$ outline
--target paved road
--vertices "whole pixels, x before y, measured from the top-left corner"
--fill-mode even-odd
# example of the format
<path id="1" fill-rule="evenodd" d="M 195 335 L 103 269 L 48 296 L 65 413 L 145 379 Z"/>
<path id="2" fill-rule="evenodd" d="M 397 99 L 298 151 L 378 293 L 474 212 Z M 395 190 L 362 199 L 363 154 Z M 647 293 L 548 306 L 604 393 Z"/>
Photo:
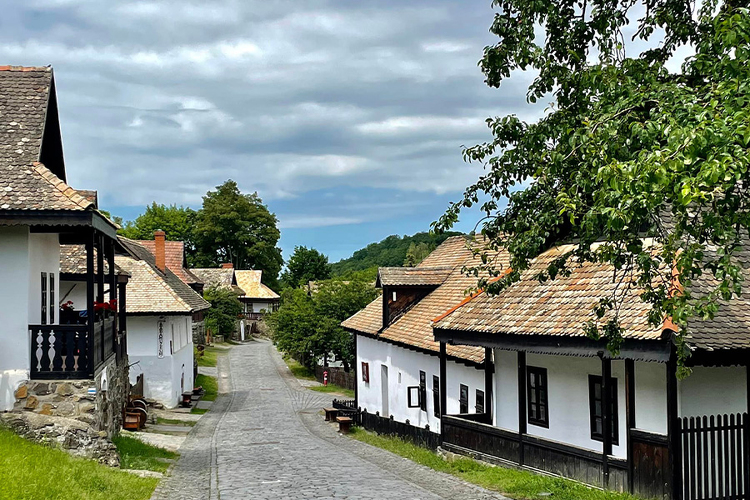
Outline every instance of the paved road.
<path id="1" fill-rule="evenodd" d="M 219 363 L 220 390 L 227 393 L 219 397 L 210 412 L 196 425 L 181 449 L 181 456 L 170 476 L 162 481 L 153 496 L 154 500 L 175 499 L 338 499 L 443 499 L 468 500 L 503 499 L 503 497 L 401 458 L 388 452 L 339 435 L 330 425 L 324 423 L 319 411 L 330 404 L 330 396 L 305 389 L 293 378 L 270 342 L 255 342 L 234 347 Z"/>

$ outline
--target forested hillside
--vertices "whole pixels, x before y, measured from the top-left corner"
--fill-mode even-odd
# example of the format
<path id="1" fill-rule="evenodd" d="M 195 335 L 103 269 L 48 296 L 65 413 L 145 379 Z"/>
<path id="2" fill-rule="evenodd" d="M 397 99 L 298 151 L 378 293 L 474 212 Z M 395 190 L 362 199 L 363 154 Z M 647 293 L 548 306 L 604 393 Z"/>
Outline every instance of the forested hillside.
<path id="1" fill-rule="evenodd" d="M 351 257 L 332 264 L 332 272 L 334 276 L 349 276 L 361 272 L 375 276 L 377 267 L 386 266 L 403 266 L 407 260 L 407 254 L 409 254 L 408 265 L 415 265 L 432 250 L 449 237 L 462 234 L 458 232 L 447 232 L 438 236 L 424 231 L 410 236 L 404 236 L 392 235 L 377 243 L 373 243 L 364 248 L 354 252 Z"/>

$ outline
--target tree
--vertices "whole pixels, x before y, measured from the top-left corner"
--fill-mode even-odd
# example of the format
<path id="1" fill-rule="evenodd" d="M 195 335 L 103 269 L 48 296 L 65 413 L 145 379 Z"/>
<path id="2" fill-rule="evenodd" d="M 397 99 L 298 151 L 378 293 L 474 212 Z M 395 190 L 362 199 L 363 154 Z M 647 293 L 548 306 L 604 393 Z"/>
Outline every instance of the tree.
<path id="1" fill-rule="evenodd" d="M 331 276 L 331 269 L 326 256 L 314 249 L 301 246 L 296 246 L 294 252 L 287 263 L 287 269 L 282 275 L 281 279 L 285 286 L 296 288 L 311 281 L 317 281 L 329 279 Z"/>
<path id="2" fill-rule="evenodd" d="M 154 202 L 149 206 L 147 206 L 145 212 L 132 221 L 123 223 L 119 222 L 122 228 L 118 233 L 128 238 L 139 240 L 152 240 L 154 231 L 163 229 L 168 240 L 184 241 L 189 265 L 194 265 L 195 251 L 193 228 L 197 213 L 191 208 L 174 205 L 165 205 Z"/>
<path id="3" fill-rule="evenodd" d="M 212 304 L 205 315 L 205 320 L 206 328 L 211 330 L 212 334 L 230 335 L 236 331 L 238 316 L 242 313 L 243 308 L 234 291 L 228 288 L 210 287 L 204 291 L 204 298 Z"/>
<path id="4" fill-rule="evenodd" d="M 268 315 L 267 320 L 273 332 L 274 341 L 280 350 L 291 354 L 311 369 L 319 359 L 326 359 L 332 354 L 336 360 L 342 361 L 347 371 L 354 362 L 354 348 L 352 335 L 341 328 L 340 323 L 364 307 L 378 296 L 378 290 L 370 283 L 359 281 L 346 282 L 338 280 L 322 281 L 316 292 L 309 296 L 304 290 L 297 288 L 288 288 L 282 291 L 280 307 L 277 311 Z"/>
<path id="5" fill-rule="evenodd" d="M 407 267 L 413 267 L 417 265 L 430 254 L 436 248 L 425 242 L 421 242 L 416 244 L 412 242 L 408 247 L 403 265 Z"/>
<path id="6" fill-rule="evenodd" d="M 209 191 L 203 198 L 203 205 L 195 220 L 194 233 L 197 252 L 197 260 L 201 266 L 215 267 L 225 262 L 230 262 L 238 269 L 254 269 L 263 271 L 262 280 L 269 287 L 278 289 L 278 275 L 283 263 L 280 249 L 276 246 L 280 236 L 276 216 L 268 210 L 257 193 L 243 195 L 234 181 L 228 180 L 213 191 Z"/>
<path id="7" fill-rule="evenodd" d="M 580 260 L 614 265 L 616 279 L 642 289 L 641 298 L 650 304 L 649 322 L 658 326 L 668 317 L 679 327 L 674 339 L 683 376 L 688 373 L 683 364 L 690 351 L 683 340 L 691 318 L 712 318 L 722 301 L 740 294 L 744 275 L 736 255 L 749 234 L 750 214 L 747 190 L 750 174 L 750 15 L 743 2 L 707 0 L 697 8 L 695 2 L 668 0 L 617 2 L 494 0 L 497 10 L 491 30 L 501 41 L 485 49 L 480 65 L 489 86 L 497 87 L 519 69 L 538 72 L 528 89 L 527 98 L 532 103 L 549 96 L 554 99 L 543 119 L 530 124 L 513 115 L 487 119 L 494 140 L 464 150 L 465 160 L 485 163 L 489 169 L 434 225 L 439 230 L 453 226 L 461 209 L 488 199 L 480 205 L 487 218 L 480 224 L 491 248 L 507 248 L 511 255 L 511 274 L 493 283 L 483 280 L 478 284 L 494 294 L 516 281 L 531 259 L 556 242 L 565 240 L 577 243 L 575 250 L 552 263 L 539 279 L 552 279 Z M 609 349 L 616 353 L 623 338 L 616 312 L 627 285 L 613 296 L 602 297 L 596 311 L 599 319 L 584 328 L 590 337 L 607 339 Z M 667 62 L 685 44 L 695 49 L 677 74 L 668 71 Z M 646 50 L 637 55 L 625 55 L 632 47 L 622 32 L 631 19 L 635 28 L 634 40 Z M 698 294 L 692 286 L 700 280 L 712 283 L 708 293 Z M 492 277 L 500 273 L 491 264 L 485 266 Z M 644 244 L 644 237 L 653 238 L 655 245 Z M 507 199 L 507 207 L 501 210 L 501 200 Z"/>

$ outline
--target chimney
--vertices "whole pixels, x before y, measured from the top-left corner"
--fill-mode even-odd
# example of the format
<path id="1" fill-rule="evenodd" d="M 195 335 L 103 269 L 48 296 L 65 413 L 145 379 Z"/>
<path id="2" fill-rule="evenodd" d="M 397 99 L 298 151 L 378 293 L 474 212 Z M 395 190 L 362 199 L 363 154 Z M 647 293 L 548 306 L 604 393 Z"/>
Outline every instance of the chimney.
<path id="1" fill-rule="evenodd" d="M 232 269 L 233 267 L 233 263 L 229 262 L 231 263 L 223 263 L 221 264 L 221 268 L 226 269 Z"/>
<path id="2" fill-rule="evenodd" d="M 155 256 L 156 266 L 163 272 L 165 272 L 166 265 L 165 262 L 165 232 L 161 230 L 154 231 L 155 249 Z"/>

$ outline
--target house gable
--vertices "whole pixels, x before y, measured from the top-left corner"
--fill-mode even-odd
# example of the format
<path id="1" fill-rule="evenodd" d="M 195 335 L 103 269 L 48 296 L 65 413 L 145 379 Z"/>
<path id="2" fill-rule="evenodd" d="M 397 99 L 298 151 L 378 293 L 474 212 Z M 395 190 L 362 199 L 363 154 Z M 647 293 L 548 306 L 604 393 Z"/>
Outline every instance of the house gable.
<path id="1" fill-rule="evenodd" d="M 60 126 L 54 76 L 51 76 L 48 94 L 48 101 L 44 118 L 44 122 L 38 161 L 45 165 L 50 171 L 63 181 L 67 183 L 64 159 L 61 130 Z"/>

